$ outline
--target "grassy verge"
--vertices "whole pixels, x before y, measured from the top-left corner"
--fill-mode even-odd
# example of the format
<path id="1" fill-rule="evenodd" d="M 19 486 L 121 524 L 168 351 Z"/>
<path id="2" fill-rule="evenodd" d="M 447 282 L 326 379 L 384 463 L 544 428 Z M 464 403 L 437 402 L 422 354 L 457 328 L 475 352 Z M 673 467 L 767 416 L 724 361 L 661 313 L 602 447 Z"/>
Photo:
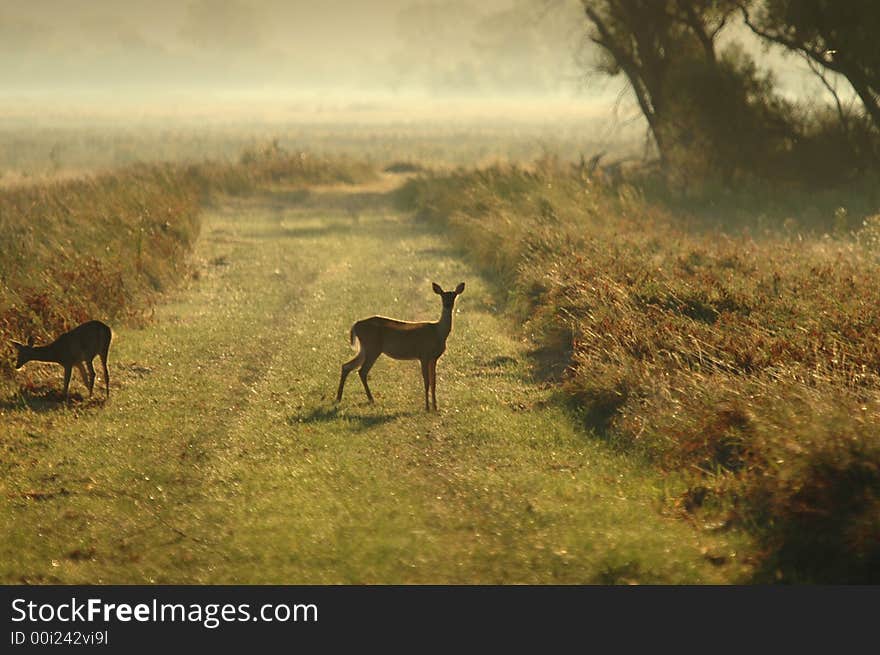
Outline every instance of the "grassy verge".
<path id="1" fill-rule="evenodd" d="M 8 386 L 14 360 L 9 339 L 23 341 L 32 336 L 39 344 L 88 319 L 101 318 L 114 324 L 141 320 L 156 294 L 179 281 L 186 271 L 185 258 L 200 231 L 199 210 L 213 193 L 247 193 L 262 185 L 352 182 L 371 178 L 374 174 L 370 166 L 342 159 L 315 159 L 303 153 L 287 153 L 274 145 L 245 152 L 236 163 L 208 162 L 196 165 L 141 165 L 93 177 L 0 189 L 0 239 L 5 244 L 0 254 L 0 385 Z"/>
<path id="2" fill-rule="evenodd" d="M 596 434 L 624 450 L 642 453 L 665 470 L 684 473 L 691 481 L 673 505 L 683 514 L 720 517 L 728 524 L 743 525 L 758 537 L 761 563 L 757 580 L 845 582 L 877 582 L 880 569 L 880 395 L 880 305 L 873 300 L 880 277 L 875 223 L 869 220 L 861 232 L 836 238 L 803 236 L 795 230 L 757 235 L 711 231 L 646 203 L 635 187 L 609 187 L 597 179 L 547 161 L 531 169 L 498 167 L 411 180 L 397 195 L 401 205 L 438 224 L 507 290 L 504 306 L 523 326 L 548 374 L 557 376 L 574 407 Z"/>

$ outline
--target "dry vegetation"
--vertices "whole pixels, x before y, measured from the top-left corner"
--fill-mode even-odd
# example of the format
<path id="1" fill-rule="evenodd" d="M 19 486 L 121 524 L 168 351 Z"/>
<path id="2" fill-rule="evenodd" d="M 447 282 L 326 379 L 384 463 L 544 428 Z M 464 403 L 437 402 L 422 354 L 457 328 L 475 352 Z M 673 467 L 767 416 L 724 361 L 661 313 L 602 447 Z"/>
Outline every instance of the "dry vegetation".
<path id="1" fill-rule="evenodd" d="M 440 225 L 509 292 L 503 303 L 535 342 L 537 359 L 548 374 L 557 374 L 573 408 L 598 435 L 627 450 L 640 452 L 665 469 L 686 472 L 692 477 L 689 491 L 674 502 L 676 512 L 752 531 L 763 548 L 757 580 L 877 582 L 880 563 L 880 309 L 877 296 L 880 269 L 877 252 L 878 218 L 868 220 L 860 231 L 834 237 L 800 235 L 795 224 L 775 232 L 735 234 L 708 229 L 697 219 L 683 219 L 646 201 L 632 185 L 611 185 L 581 169 L 544 161 L 532 168 L 498 167 L 413 180 L 398 193 L 401 203 Z"/>
<path id="2" fill-rule="evenodd" d="M 223 163 L 137 165 L 114 172 L 70 180 L 15 186 L 0 190 L 0 234 L 5 245 L 0 255 L 0 385 L 13 372 L 10 339 L 44 341 L 88 319 L 100 317 L 110 322 L 141 320 L 157 292 L 180 280 L 186 269 L 185 257 L 199 233 L 199 209 L 213 193 L 239 194 L 254 190 L 258 184 L 348 182 L 371 178 L 372 167 L 340 158 L 318 159 L 303 153 L 287 153 L 274 143 L 245 151 L 237 162 Z"/>

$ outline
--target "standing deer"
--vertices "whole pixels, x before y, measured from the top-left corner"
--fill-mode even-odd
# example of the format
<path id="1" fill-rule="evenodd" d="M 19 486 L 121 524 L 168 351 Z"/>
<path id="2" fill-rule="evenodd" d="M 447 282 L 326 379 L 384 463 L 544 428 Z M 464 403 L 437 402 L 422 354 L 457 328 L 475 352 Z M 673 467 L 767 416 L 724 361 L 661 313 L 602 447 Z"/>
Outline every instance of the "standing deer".
<path id="1" fill-rule="evenodd" d="M 358 340 L 359 348 L 357 355 L 343 365 L 336 401 L 341 401 L 346 378 L 351 371 L 357 369 L 369 402 L 374 401 L 367 382 L 367 376 L 378 357 L 383 353 L 396 360 L 420 360 L 425 392 L 425 410 L 430 411 L 428 396 L 430 388 L 433 410 L 437 411 L 436 390 L 436 363 L 445 350 L 447 337 L 451 333 L 453 308 L 457 296 L 464 291 L 465 285 L 462 281 L 454 291 L 444 291 L 437 283 L 432 283 L 432 289 L 442 298 L 442 313 L 438 322 L 407 322 L 380 316 L 375 316 L 357 321 L 350 330 L 350 340 L 353 347 Z"/>
<path id="2" fill-rule="evenodd" d="M 110 396 L 109 376 L 107 361 L 111 338 L 111 329 L 101 321 L 89 321 L 63 334 L 50 344 L 45 346 L 34 346 L 32 337 L 27 345 L 12 341 L 18 353 L 16 365 L 16 369 L 20 369 L 26 362 L 33 361 L 54 362 L 64 366 L 64 399 L 69 400 L 68 390 L 73 366 L 77 367 L 84 383 L 92 394 L 96 375 L 92 362 L 95 356 L 99 356 L 102 364 L 106 388 L 106 397 Z M 88 376 L 85 369 L 84 363 L 88 366 Z"/>

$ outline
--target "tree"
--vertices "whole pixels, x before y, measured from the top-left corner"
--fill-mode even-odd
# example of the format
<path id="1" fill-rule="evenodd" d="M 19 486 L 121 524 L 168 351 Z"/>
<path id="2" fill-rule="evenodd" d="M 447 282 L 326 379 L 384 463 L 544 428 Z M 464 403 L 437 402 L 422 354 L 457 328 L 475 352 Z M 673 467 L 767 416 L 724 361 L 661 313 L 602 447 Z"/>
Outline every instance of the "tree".
<path id="1" fill-rule="evenodd" d="M 666 109 L 673 91 L 668 86 L 676 67 L 689 60 L 702 59 L 712 64 L 716 63 L 715 39 L 736 7 L 734 3 L 723 0 L 583 0 L 584 11 L 593 28 L 589 37 L 606 55 L 599 68 L 610 75 L 624 73 L 653 135 L 661 159 L 666 159 L 669 149 L 667 127 L 671 117 Z"/>
<path id="2" fill-rule="evenodd" d="M 741 8 L 746 24 L 759 37 L 801 54 L 819 67 L 844 76 L 860 99 L 875 128 L 880 129 L 880 48 L 877 44 L 877 35 L 880 30 L 880 3 L 874 0 L 764 0 L 760 2 L 743 2 Z"/>
<path id="3" fill-rule="evenodd" d="M 756 162 L 767 161 L 762 155 L 787 133 L 784 103 L 774 96 L 772 78 L 760 75 L 752 60 L 735 48 L 719 53 L 717 45 L 719 35 L 740 5 L 733 0 L 581 0 L 591 28 L 589 36 L 604 55 L 598 68 L 611 76 L 624 73 L 653 136 L 662 163 L 667 170 L 679 173 L 716 173 L 729 181 L 738 170 L 753 170 Z"/>

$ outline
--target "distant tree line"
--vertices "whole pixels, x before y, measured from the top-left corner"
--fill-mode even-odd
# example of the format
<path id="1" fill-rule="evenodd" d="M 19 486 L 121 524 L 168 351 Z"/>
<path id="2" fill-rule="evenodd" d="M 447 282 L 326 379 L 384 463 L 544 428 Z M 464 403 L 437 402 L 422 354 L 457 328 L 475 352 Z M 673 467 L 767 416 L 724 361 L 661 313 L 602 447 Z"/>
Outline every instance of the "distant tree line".
<path id="1" fill-rule="evenodd" d="M 873 0 L 601 0 L 582 0 L 591 41 L 600 48 L 599 70 L 610 75 L 624 75 L 645 118 L 664 169 L 679 175 L 685 183 L 710 175 L 729 183 L 750 176 L 833 184 L 877 167 L 880 156 L 880 48 L 876 42 L 880 27 L 880 2 Z M 833 101 L 826 106 L 803 106 L 783 97 L 771 72 L 763 71 L 734 38 L 722 40 L 737 24 L 748 28 L 764 42 L 803 58 L 829 91 Z M 842 100 L 834 80 L 844 77 L 860 103 L 855 106 Z"/>

